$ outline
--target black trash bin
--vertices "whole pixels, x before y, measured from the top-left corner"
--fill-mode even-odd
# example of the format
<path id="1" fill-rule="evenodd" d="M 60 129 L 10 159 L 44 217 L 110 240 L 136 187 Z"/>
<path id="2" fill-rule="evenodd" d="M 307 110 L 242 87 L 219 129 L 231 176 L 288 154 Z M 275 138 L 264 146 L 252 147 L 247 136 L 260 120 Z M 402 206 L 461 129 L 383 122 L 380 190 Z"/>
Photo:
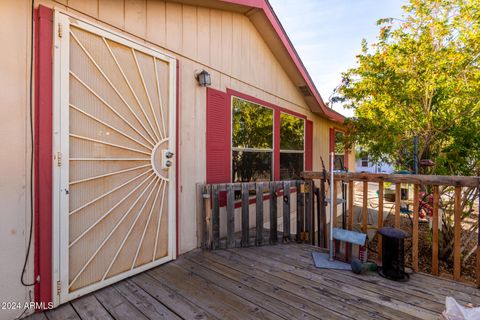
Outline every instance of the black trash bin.
<path id="1" fill-rule="evenodd" d="M 382 237 L 382 267 L 378 269 L 378 273 L 384 277 L 396 281 L 408 281 L 409 275 L 405 272 L 404 261 L 405 263 L 404 252 L 404 239 L 409 236 L 405 231 L 396 228 L 386 227 L 378 230 L 378 232 Z"/>

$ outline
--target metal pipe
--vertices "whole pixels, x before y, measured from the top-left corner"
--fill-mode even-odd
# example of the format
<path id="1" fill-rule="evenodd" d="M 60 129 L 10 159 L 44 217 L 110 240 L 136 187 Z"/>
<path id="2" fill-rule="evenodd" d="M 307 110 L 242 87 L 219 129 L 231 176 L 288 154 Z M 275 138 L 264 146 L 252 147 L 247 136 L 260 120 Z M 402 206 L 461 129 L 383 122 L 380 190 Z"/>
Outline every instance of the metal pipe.
<path id="1" fill-rule="evenodd" d="M 334 185 L 334 161 L 335 153 L 331 152 L 331 168 L 330 175 L 331 173 L 330 182 L 330 219 L 329 246 L 329 260 L 333 262 L 333 218 L 334 220 L 333 213 L 333 207 Z"/>

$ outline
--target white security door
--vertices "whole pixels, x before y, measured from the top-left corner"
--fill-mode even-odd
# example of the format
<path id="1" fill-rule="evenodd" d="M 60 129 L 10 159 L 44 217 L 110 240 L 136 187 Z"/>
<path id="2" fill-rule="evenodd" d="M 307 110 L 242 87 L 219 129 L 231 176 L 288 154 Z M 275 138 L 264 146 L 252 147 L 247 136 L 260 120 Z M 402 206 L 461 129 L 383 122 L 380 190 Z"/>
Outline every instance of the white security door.
<path id="1" fill-rule="evenodd" d="M 175 255 L 175 109 L 176 60 L 168 56 L 58 12 L 56 17 L 54 85 L 55 95 L 54 122 L 55 174 L 54 178 L 58 192 L 54 195 L 55 217 L 55 242 L 58 246 L 54 251 L 56 302 L 62 303 L 172 259 Z"/>

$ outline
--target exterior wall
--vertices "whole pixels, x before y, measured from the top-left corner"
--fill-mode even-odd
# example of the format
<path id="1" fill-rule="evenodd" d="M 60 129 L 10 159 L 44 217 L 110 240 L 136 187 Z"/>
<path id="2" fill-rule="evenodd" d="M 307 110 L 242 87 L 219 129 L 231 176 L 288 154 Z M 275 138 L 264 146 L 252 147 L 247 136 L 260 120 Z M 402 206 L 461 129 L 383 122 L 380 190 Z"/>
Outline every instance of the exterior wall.
<path id="1" fill-rule="evenodd" d="M 30 29 L 31 25 L 30 6 L 28 1 L 5 0 L 0 2 L 0 36 L 3 48 L 0 54 L 0 86 L 1 90 L 0 115 L 0 142 L 2 148 L 0 155 L 0 202 L 1 206 L 0 239 L 0 251 L 2 255 L 0 266 L 0 273 L 2 277 L 0 288 L 0 302 L 20 302 L 29 301 L 29 290 L 33 299 L 33 287 L 25 288 L 20 283 L 20 278 L 25 255 L 29 229 L 30 217 L 30 187 L 29 160 L 31 149 L 29 123 L 29 82 L 28 78 L 30 65 Z M 0 319 L 12 319 L 20 315 L 23 310 L 0 310 Z M 33 272 L 33 253 L 25 277 L 26 282 L 31 283 Z"/>
<path id="2" fill-rule="evenodd" d="M 40 4 L 68 12 L 83 20 L 89 21 L 117 32 L 123 33 L 133 40 L 176 56 L 179 61 L 179 151 L 179 187 L 178 198 L 179 228 L 179 254 L 197 247 L 196 229 L 197 225 L 195 208 L 196 184 L 205 182 L 205 126 L 206 94 L 205 89 L 198 86 L 194 76 L 196 72 L 205 69 L 212 75 L 212 88 L 224 91 L 228 88 L 247 94 L 307 116 L 309 120 L 314 121 L 313 136 L 313 170 L 321 170 L 321 156 L 328 168 L 328 143 L 329 129 L 334 124 L 310 112 L 296 86 L 291 81 L 247 17 L 241 14 L 154 0 L 36 0 L 35 6 Z M 30 6 L 29 1 L 4 0 L 0 2 L 1 33 L 5 50 L 0 51 L 2 99 L 0 137 L 4 152 L 1 156 L 1 171 L 0 202 L 2 206 L 2 222 L 0 226 L 0 241 L 5 258 L 0 265 L 4 280 L 0 289 L 0 301 L 28 301 L 28 289 L 22 287 L 19 281 L 28 234 L 29 218 L 29 157 L 30 147 L 28 129 L 29 124 L 28 115 L 29 80 Z M 26 278 L 32 282 L 33 263 L 31 258 Z M 349 168 L 354 168 L 355 159 L 353 153 L 349 157 Z M 15 311 L 4 317 L 9 318 L 17 316 Z"/>

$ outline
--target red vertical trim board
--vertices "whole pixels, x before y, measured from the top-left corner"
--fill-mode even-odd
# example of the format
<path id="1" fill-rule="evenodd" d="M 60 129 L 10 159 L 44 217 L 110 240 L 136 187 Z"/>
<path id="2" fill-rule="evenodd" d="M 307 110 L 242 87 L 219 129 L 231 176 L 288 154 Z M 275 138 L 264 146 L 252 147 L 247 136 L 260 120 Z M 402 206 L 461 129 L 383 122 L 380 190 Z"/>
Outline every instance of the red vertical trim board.
<path id="1" fill-rule="evenodd" d="M 311 171 L 313 168 L 313 122 L 309 120 L 306 120 L 305 123 L 305 171 Z"/>
<path id="2" fill-rule="evenodd" d="M 52 49 L 53 11 L 49 8 L 40 5 L 35 11 L 35 53 L 34 57 L 35 71 L 35 102 L 34 165 L 34 210 L 35 232 L 34 273 L 36 279 L 40 275 L 40 282 L 35 285 L 34 291 L 35 301 L 47 303 L 52 301 L 52 173 L 52 66 Z"/>
<path id="3" fill-rule="evenodd" d="M 274 124 L 273 122 L 274 131 L 273 144 L 274 142 L 273 149 L 273 162 L 274 176 L 273 174 L 274 181 L 279 181 L 280 179 L 280 137 L 281 133 L 280 126 L 280 112 L 279 112 L 275 110 L 274 113 Z"/>

